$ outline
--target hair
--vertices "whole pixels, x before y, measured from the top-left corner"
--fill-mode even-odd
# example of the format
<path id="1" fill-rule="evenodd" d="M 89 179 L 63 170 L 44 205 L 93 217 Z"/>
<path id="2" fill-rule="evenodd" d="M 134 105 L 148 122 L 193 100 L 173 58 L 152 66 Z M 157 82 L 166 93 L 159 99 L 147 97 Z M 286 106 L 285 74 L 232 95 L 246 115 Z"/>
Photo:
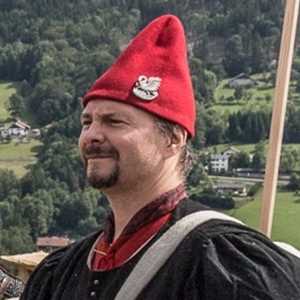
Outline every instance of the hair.
<path id="1" fill-rule="evenodd" d="M 189 135 L 187 135 L 188 137 L 187 143 L 182 147 L 178 163 L 178 165 L 181 175 L 185 178 L 187 177 L 192 168 L 194 161 L 195 157 L 191 144 Z M 166 137 L 170 138 L 170 140 L 173 140 L 175 136 L 177 131 L 180 130 L 185 133 L 187 131 L 181 126 L 180 125 L 168 120 L 157 117 L 155 117 L 155 122 L 161 134 Z"/>

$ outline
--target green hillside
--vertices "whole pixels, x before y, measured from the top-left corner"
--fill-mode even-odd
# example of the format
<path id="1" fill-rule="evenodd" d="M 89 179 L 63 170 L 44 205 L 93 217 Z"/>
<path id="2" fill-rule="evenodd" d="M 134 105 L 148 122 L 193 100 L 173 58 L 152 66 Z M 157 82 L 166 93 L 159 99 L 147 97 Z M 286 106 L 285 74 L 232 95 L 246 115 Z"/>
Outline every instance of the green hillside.
<path id="1" fill-rule="evenodd" d="M 6 108 L 7 103 L 10 96 L 16 92 L 16 89 L 14 83 L 8 82 L 2 82 L 4 81 L 0 82 L 0 122 L 3 121 L 4 121 L 9 117 L 9 113 Z"/>
<path id="2" fill-rule="evenodd" d="M 228 82 L 230 78 L 222 80 L 218 85 L 216 89 L 214 94 L 215 102 L 214 109 L 221 113 L 233 113 L 242 110 L 254 109 L 257 110 L 263 107 L 269 107 L 271 110 L 274 88 L 267 82 L 262 81 L 262 74 L 255 74 L 250 77 L 259 81 L 258 85 L 248 89 L 245 89 L 243 95 L 240 100 L 235 99 L 235 89 L 228 87 Z"/>

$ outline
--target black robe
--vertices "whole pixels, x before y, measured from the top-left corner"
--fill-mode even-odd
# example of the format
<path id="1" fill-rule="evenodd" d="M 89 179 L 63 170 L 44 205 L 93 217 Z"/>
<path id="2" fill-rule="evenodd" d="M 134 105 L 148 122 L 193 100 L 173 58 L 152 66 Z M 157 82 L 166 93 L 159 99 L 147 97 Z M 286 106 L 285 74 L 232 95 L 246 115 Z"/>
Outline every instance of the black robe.
<path id="1" fill-rule="evenodd" d="M 212 220 L 197 227 L 186 237 L 166 263 L 139 295 L 138 300 L 181 300 L 185 299 L 216 300 L 300 300 L 300 259 L 282 250 L 263 235 L 245 226 L 226 221 Z M 133 268 L 147 249 L 175 222 L 190 213 L 205 209 L 200 205 L 189 200 L 183 200 L 173 212 L 171 221 L 158 233 L 156 237 L 137 254 L 121 267 L 105 272 L 91 272 L 87 265 L 87 258 L 93 244 L 100 233 L 95 233 L 67 247 L 57 251 L 48 256 L 36 269 L 29 280 L 20 300 L 75 300 L 98 299 L 109 300 L 114 298 Z"/>

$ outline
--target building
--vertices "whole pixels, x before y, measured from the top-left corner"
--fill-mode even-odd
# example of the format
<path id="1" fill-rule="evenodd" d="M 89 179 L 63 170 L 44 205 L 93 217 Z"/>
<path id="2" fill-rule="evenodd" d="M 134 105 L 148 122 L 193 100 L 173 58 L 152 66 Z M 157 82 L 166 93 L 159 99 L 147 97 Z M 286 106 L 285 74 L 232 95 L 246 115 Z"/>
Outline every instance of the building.
<path id="1" fill-rule="evenodd" d="M 232 146 L 228 147 L 223 153 L 225 155 L 231 156 L 232 155 L 239 153 L 240 151 L 239 149 Z"/>
<path id="2" fill-rule="evenodd" d="M 228 172 L 230 165 L 229 166 L 230 157 L 235 154 L 240 152 L 240 150 L 234 147 L 230 146 L 225 151 L 220 154 L 212 154 L 210 157 L 210 169 L 212 173 L 224 173 Z"/>
<path id="3" fill-rule="evenodd" d="M 38 252 L 30 253 L 14 255 L 0 256 L 0 264 L 2 265 L 13 274 L 18 278 L 25 282 L 26 282 L 30 275 L 38 264 L 48 255 L 48 253 L 41 251 Z"/>
<path id="4" fill-rule="evenodd" d="M 39 237 L 37 240 L 36 244 L 38 249 L 47 252 L 51 252 L 58 249 L 66 246 L 73 242 L 73 240 L 71 240 L 68 238 L 53 236 L 51 237 Z"/>
<path id="5" fill-rule="evenodd" d="M 4 139 L 8 138 L 10 136 L 8 130 L 6 129 L 0 129 L 0 137 Z"/>
<path id="6" fill-rule="evenodd" d="M 31 137 L 35 138 L 39 138 L 41 136 L 41 132 L 40 129 L 32 129 L 31 132 Z"/>
<path id="7" fill-rule="evenodd" d="M 224 183 L 218 183 L 213 186 L 213 188 L 217 193 L 224 194 L 230 194 L 234 196 L 246 197 L 247 195 L 247 189 L 245 185 L 237 183 L 226 183 L 222 182 Z"/>
<path id="8" fill-rule="evenodd" d="M 27 136 L 30 131 L 31 127 L 27 124 L 19 120 L 17 120 L 17 121 L 13 123 L 6 129 L 9 135 L 10 136 L 14 136 L 23 137 Z"/>
<path id="9" fill-rule="evenodd" d="M 213 174 L 214 173 L 224 173 L 228 171 L 229 167 L 229 156 L 225 154 L 212 154 L 210 158 L 210 168 Z"/>
<path id="10" fill-rule="evenodd" d="M 12 139 L 10 138 L 22 139 L 27 137 L 32 138 L 40 138 L 41 134 L 41 130 L 36 128 L 37 129 L 32 129 L 31 126 L 24 122 L 19 120 L 14 121 L 16 122 L 9 123 L 4 126 L 2 125 L 0 128 L 0 139 Z"/>
<path id="11" fill-rule="evenodd" d="M 228 81 L 228 86 L 235 89 L 238 88 L 250 88 L 256 86 L 254 85 L 258 85 L 258 82 L 249 76 L 244 73 L 242 73 L 232 78 Z"/>

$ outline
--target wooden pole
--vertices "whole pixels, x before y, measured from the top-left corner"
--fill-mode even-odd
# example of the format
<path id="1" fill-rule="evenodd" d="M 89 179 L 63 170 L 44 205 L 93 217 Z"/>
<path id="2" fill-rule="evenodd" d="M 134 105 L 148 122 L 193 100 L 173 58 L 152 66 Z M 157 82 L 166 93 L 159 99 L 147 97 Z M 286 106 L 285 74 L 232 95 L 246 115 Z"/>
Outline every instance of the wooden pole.
<path id="1" fill-rule="evenodd" d="M 281 46 L 277 74 L 272 117 L 267 160 L 262 203 L 260 222 L 260 230 L 268 236 L 270 237 L 273 219 L 276 189 L 277 183 L 281 149 L 285 116 L 291 70 L 295 40 L 297 23 L 299 11 L 299 0 L 287 0 L 286 3 L 281 42 Z"/>

